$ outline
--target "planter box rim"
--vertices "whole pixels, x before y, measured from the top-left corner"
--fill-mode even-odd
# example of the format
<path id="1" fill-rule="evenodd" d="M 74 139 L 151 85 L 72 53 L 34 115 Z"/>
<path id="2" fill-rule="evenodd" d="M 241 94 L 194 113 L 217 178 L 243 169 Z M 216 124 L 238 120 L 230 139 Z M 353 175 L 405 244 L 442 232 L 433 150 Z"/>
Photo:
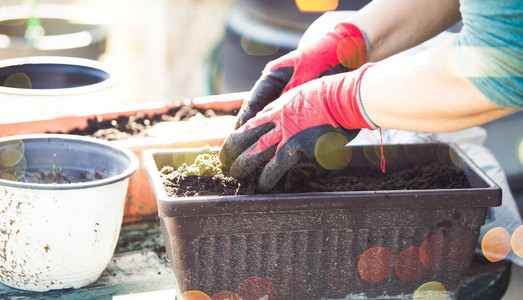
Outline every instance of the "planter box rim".
<path id="1" fill-rule="evenodd" d="M 423 147 L 427 148 L 442 146 L 454 150 L 473 172 L 478 175 L 484 186 L 464 189 L 444 189 L 392 190 L 364 191 L 329 192 L 298 193 L 220 196 L 168 197 L 161 180 L 154 156 L 158 154 L 211 151 L 217 151 L 217 148 L 171 149 L 149 149 L 142 152 L 142 166 L 145 170 L 153 187 L 159 207 L 176 207 L 173 209 L 159 209 L 160 217 L 171 217 L 249 213 L 294 211 L 307 210 L 346 209 L 352 210 L 371 209 L 399 209 L 408 207 L 416 209 L 435 208 L 456 208 L 497 206 L 501 205 L 501 188 L 475 165 L 455 144 L 437 143 L 428 143 L 426 144 L 401 144 L 407 147 Z M 379 146 L 380 145 L 368 145 L 366 146 L 348 146 L 357 149 Z M 463 201 L 456 201 L 455 196 L 464 198 Z M 384 145 L 385 148 L 398 145 Z M 444 192 L 452 193 L 445 196 Z"/>

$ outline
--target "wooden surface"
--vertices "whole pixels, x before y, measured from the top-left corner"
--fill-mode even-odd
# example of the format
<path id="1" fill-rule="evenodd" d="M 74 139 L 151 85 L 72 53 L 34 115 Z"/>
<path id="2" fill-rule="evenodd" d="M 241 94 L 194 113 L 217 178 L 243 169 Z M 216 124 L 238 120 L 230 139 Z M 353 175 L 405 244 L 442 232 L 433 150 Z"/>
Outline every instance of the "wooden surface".
<path id="1" fill-rule="evenodd" d="M 144 297 L 130 297 L 140 293 L 159 291 L 164 291 L 164 293 L 172 293 L 175 286 L 174 276 L 170 265 L 166 258 L 165 249 L 159 220 L 136 223 L 124 224 L 121 231 L 119 240 L 113 258 L 99 279 L 94 283 L 86 287 L 78 289 L 71 289 L 43 292 L 33 292 L 17 290 L 0 284 L 0 299 L 114 299 L 152 299 L 150 294 L 142 294 Z M 171 295 L 170 299 L 174 299 L 174 294 Z"/>

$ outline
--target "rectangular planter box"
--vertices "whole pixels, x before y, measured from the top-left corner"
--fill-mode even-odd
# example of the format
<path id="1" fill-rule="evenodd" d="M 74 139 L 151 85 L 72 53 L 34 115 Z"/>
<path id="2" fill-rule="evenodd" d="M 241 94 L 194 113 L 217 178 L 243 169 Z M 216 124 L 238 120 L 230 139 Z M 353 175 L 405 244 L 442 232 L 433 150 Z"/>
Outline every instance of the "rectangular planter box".
<path id="1" fill-rule="evenodd" d="M 222 291 L 257 293 L 263 287 L 270 299 L 340 299 L 348 296 L 359 299 L 386 297 L 412 299 L 414 293 L 443 287 L 447 299 L 457 299 L 461 275 L 472 259 L 480 229 L 484 223 L 488 207 L 501 205 L 501 190 L 453 144 L 411 144 L 407 145 L 384 145 L 385 153 L 394 153 L 387 159 L 387 170 L 391 171 L 410 164 L 439 162 L 463 169 L 471 186 L 467 189 L 429 190 L 405 190 L 226 196 L 168 197 L 158 171 L 164 166 L 178 166 L 185 162 L 191 164 L 204 149 L 170 149 L 144 151 L 142 163 L 155 192 L 168 255 L 174 270 L 179 294 L 191 290 L 198 290 L 210 296 Z M 375 153 L 376 146 L 352 146 L 351 167 L 379 168 L 379 160 L 369 159 L 369 153 Z M 265 294 L 252 295 L 256 300 Z"/>
<path id="2" fill-rule="evenodd" d="M 186 103 L 175 102 L 171 103 L 158 102 L 129 106 L 124 106 L 114 111 L 84 112 L 73 116 L 51 117 L 16 123 L 0 123 L 0 136 L 52 132 L 68 132 L 76 128 L 85 128 L 89 119 L 96 117 L 101 120 L 111 120 L 121 116 L 130 116 L 139 113 L 145 113 L 150 115 L 167 113 L 170 109 L 186 105 L 190 105 L 195 108 L 219 110 L 232 112 L 239 109 L 246 93 L 233 93 L 219 95 L 200 97 L 193 99 Z M 221 123 L 217 127 L 215 123 L 204 125 L 200 128 L 186 128 L 189 126 L 181 126 L 177 128 L 172 127 L 173 132 L 167 135 L 154 137 L 136 138 L 110 142 L 126 147 L 135 153 L 141 160 L 141 154 L 144 149 L 155 149 L 181 147 L 219 146 L 232 129 L 232 121 L 226 129 L 222 125 L 228 125 Z M 128 189 L 124 211 L 124 223 L 152 219 L 158 216 L 157 206 L 152 188 L 144 171 L 140 167 L 137 172 L 131 176 Z"/>

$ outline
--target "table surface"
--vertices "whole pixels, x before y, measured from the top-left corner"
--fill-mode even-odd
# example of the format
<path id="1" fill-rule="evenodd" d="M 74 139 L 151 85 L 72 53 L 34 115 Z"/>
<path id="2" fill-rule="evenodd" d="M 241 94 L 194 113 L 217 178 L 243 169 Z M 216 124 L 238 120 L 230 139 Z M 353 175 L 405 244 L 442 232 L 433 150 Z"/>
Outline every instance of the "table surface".
<path id="1" fill-rule="evenodd" d="M 127 299 L 126 295 L 134 295 L 142 293 L 157 291 L 166 291 L 174 293 L 175 284 L 173 272 L 169 262 L 167 261 L 163 237 L 161 231 L 160 222 L 156 220 L 125 224 L 122 227 L 118 243 L 113 258 L 99 279 L 92 284 L 84 288 L 59 290 L 44 292 L 33 292 L 19 290 L 0 284 L 0 299 L 87 299 Z M 152 299 L 150 295 L 144 295 L 143 299 Z M 128 297 L 136 300 L 143 297 Z M 175 298 L 171 295 L 170 299 Z"/>

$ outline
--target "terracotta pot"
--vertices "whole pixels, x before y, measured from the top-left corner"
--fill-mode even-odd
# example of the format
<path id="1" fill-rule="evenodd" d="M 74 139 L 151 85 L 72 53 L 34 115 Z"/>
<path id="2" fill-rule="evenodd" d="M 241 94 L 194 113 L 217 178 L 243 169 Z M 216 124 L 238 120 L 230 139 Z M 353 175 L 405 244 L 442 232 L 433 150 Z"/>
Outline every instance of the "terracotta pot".
<path id="1" fill-rule="evenodd" d="M 88 119 L 97 118 L 101 120 L 111 120 L 121 116 L 129 116 L 139 113 L 145 113 L 150 115 L 165 113 L 171 109 L 185 105 L 203 109 L 212 109 L 233 112 L 239 109 L 247 93 L 236 93 L 219 95 L 199 97 L 183 103 L 151 103 L 129 106 L 124 106 L 111 112 L 103 111 L 94 114 L 53 117 L 40 120 L 0 124 L 0 137 L 9 135 L 35 133 L 56 132 L 68 132 L 73 129 L 86 127 Z M 110 142 L 119 146 L 125 147 L 131 150 L 141 159 L 141 152 L 146 149 L 215 146 L 220 145 L 232 129 L 232 120 L 226 120 L 218 123 L 211 123 L 192 131 L 187 131 L 187 126 L 182 125 L 184 132 L 172 132 L 167 135 Z M 124 223 L 157 218 L 158 214 L 157 206 L 152 188 L 144 171 L 140 168 L 130 178 L 124 210 Z"/>

